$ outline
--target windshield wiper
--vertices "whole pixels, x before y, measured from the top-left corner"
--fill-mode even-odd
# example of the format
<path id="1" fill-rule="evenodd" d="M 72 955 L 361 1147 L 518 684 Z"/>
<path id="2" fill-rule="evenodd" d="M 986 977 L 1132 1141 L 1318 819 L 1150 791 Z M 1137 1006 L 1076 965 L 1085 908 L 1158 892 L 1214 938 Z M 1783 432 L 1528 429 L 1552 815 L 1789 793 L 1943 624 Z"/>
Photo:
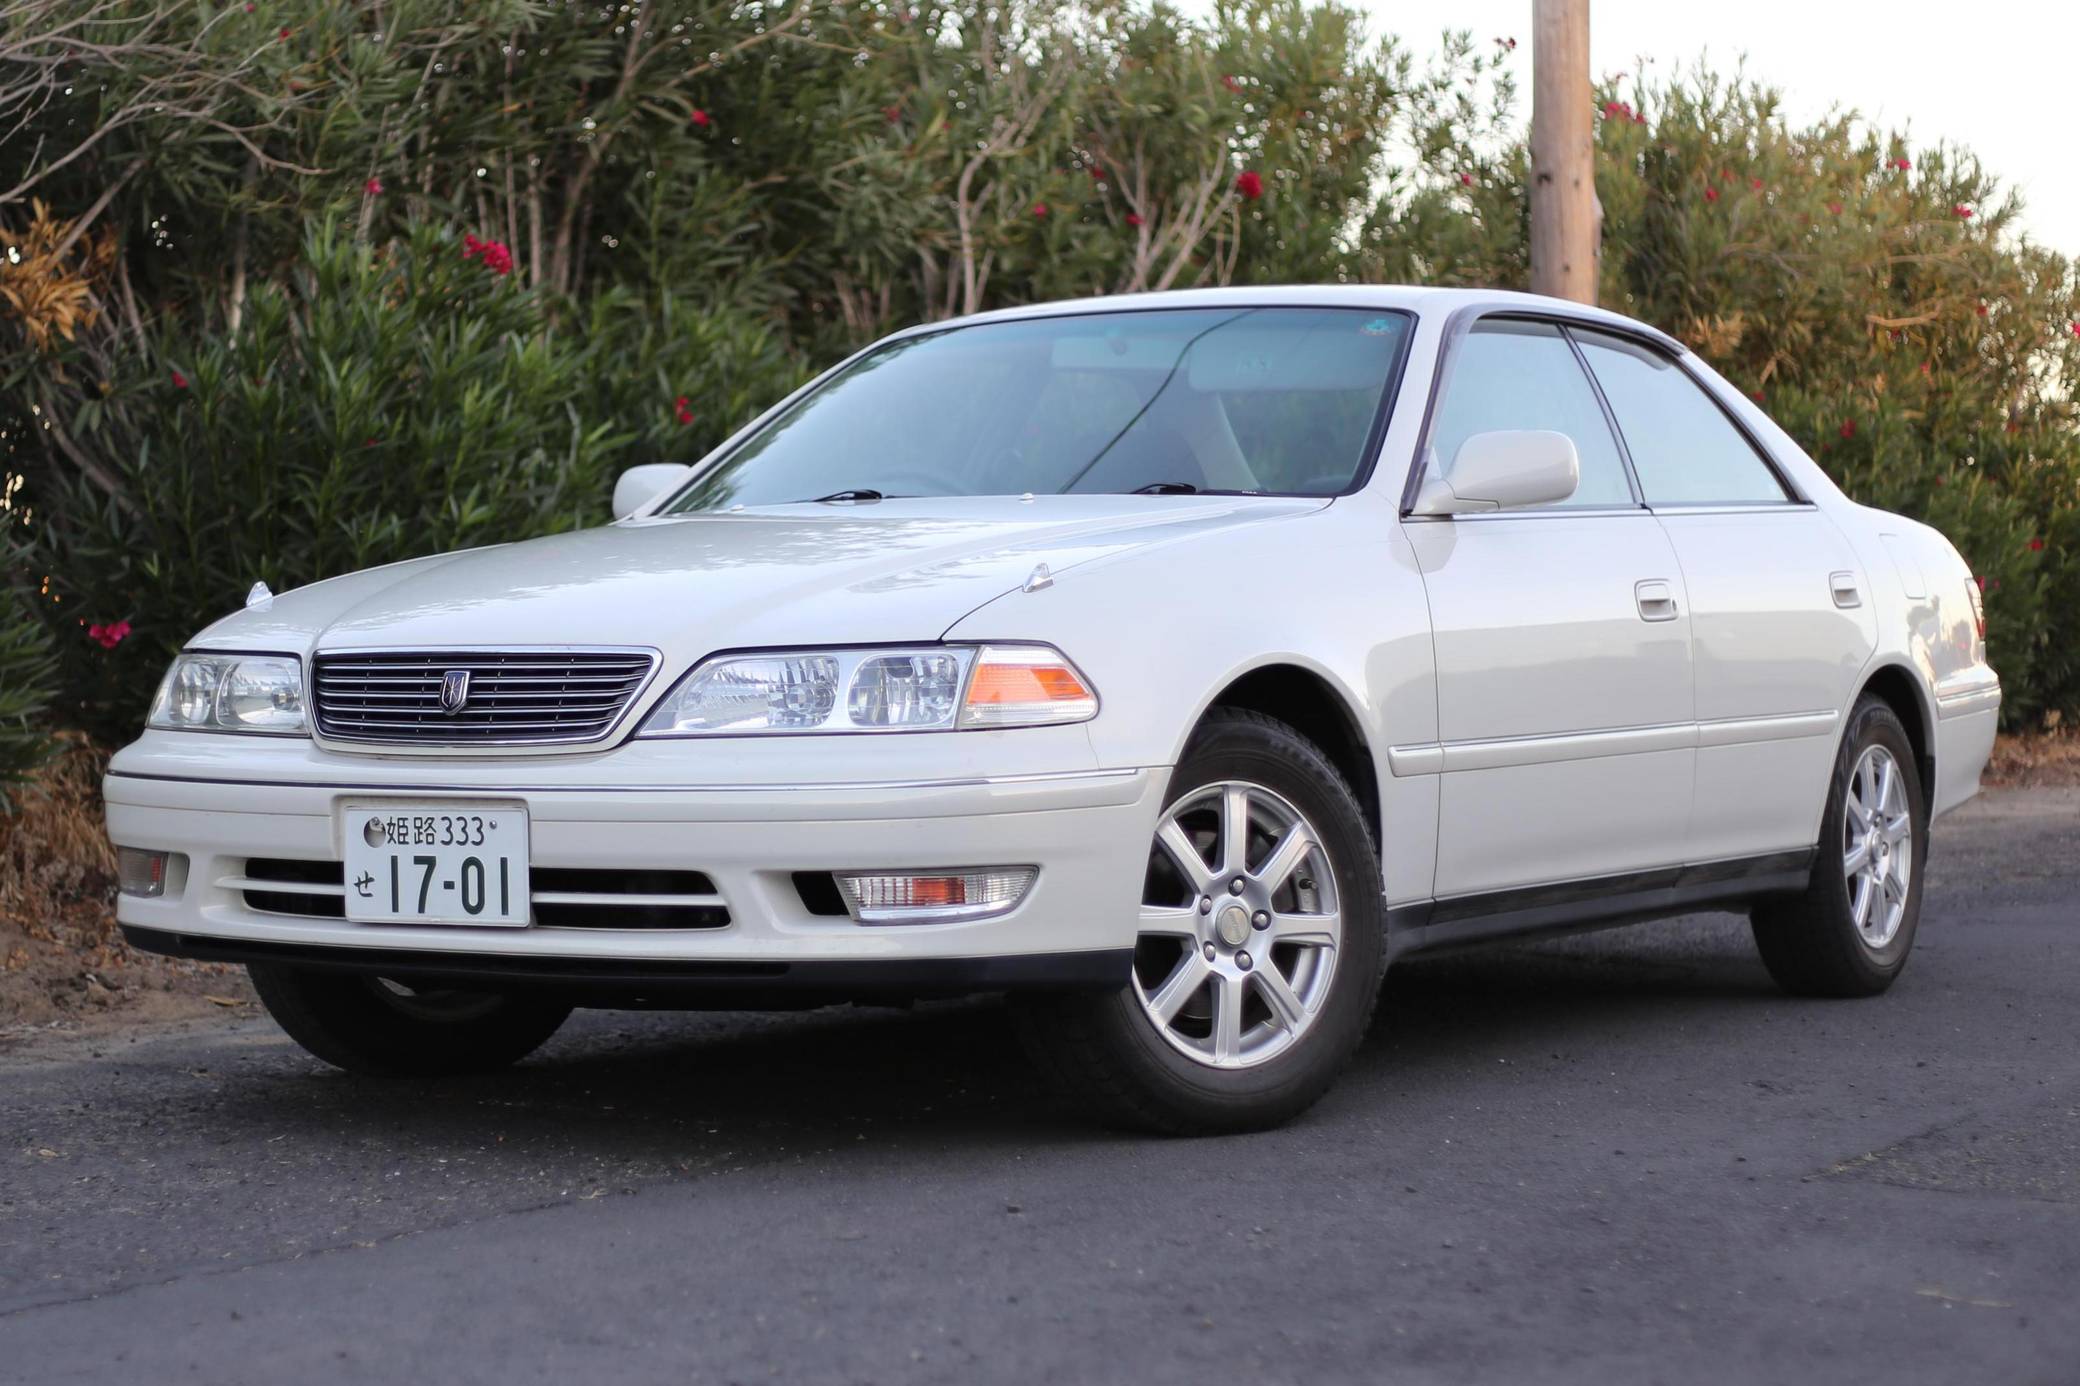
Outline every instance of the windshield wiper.
<path id="1" fill-rule="evenodd" d="M 815 503 L 857 501 L 878 501 L 885 498 L 880 490 L 861 488 L 840 490 L 799 503 Z"/>
<path id="2" fill-rule="evenodd" d="M 1163 495 L 1172 494 L 1198 494 L 1199 488 L 1192 484 L 1178 481 L 1156 481 L 1137 488 L 1131 494 Z"/>

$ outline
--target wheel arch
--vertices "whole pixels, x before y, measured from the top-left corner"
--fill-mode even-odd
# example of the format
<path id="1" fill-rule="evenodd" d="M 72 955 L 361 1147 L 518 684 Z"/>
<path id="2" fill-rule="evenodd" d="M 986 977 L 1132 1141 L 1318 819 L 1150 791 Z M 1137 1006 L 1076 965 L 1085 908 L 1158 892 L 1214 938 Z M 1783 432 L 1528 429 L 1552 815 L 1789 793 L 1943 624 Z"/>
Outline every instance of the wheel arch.
<path id="1" fill-rule="evenodd" d="M 1935 736 L 1933 706 L 1915 672 L 1905 663 L 1887 662 L 1870 671 L 1859 688 L 1856 701 L 1865 696 L 1876 697 L 1892 709 L 1906 729 L 1925 794 L 1932 803 L 1935 790 Z"/>
<path id="2" fill-rule="evenodd" d="M 1378 765 L 1368 736 L 1349 699 L 1321 672 L 1296 663 L 1280 661 L 1262 664 L 1236 675 L 1201 708 L 1193 724 L 1193 733 L 1214 708 L 1245 708 L 1283 721 L 1315 743 L 1346 778 L 1359 802 L 1376 849 L 1382 841 L 1382 807 Z"/>

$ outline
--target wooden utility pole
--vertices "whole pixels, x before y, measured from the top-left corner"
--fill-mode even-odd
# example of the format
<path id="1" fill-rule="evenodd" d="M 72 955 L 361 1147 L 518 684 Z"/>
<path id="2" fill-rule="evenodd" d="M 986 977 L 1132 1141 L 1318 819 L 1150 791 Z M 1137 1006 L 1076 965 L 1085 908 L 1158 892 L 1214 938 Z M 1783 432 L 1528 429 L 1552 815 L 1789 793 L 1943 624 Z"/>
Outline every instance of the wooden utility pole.
<path id="1" fill-rule="evenodd" d="M 1601 214 L 1594 187 L 1594 137 L 1589 45 L 1589 0 L 1533 0 L 1533 108 L 1531 137 L 1530 242 L 1532 291 L 1590 304 L 1595 303 L 1599 273 Z"/>

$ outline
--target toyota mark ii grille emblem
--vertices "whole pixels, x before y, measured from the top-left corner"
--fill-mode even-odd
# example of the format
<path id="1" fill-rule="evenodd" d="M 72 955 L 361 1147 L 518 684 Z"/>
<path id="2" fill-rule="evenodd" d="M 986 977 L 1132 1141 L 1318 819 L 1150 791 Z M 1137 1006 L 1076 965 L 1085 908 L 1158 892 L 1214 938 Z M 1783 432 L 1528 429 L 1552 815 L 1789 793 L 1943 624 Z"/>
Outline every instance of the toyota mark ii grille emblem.
<path id="1" fill-rule="evenodd" d="M 440 695 L 440 703 L 443 710 L 452 715 L 464 709 L 468 702 L 471 674 L 470 670 L 448 670 L 443 673 Z"/>

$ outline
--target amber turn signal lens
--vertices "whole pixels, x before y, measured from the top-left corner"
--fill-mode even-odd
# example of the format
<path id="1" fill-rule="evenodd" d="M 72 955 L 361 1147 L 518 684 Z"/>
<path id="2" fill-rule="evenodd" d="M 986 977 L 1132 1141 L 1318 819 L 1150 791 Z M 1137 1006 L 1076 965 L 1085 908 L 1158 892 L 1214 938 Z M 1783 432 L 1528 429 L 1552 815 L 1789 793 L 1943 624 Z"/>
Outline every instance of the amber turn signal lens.
<path id="1" fill-rule="evenodd" d="M 1007 646 L 982 648 L 970 678 L 961 714 L 961 725 L 971 727 L 1029 726 L 1082 721 L 1096 714 L 1097 697 L 1088 684 L 1064 656 L 1051 648 Z"/>

